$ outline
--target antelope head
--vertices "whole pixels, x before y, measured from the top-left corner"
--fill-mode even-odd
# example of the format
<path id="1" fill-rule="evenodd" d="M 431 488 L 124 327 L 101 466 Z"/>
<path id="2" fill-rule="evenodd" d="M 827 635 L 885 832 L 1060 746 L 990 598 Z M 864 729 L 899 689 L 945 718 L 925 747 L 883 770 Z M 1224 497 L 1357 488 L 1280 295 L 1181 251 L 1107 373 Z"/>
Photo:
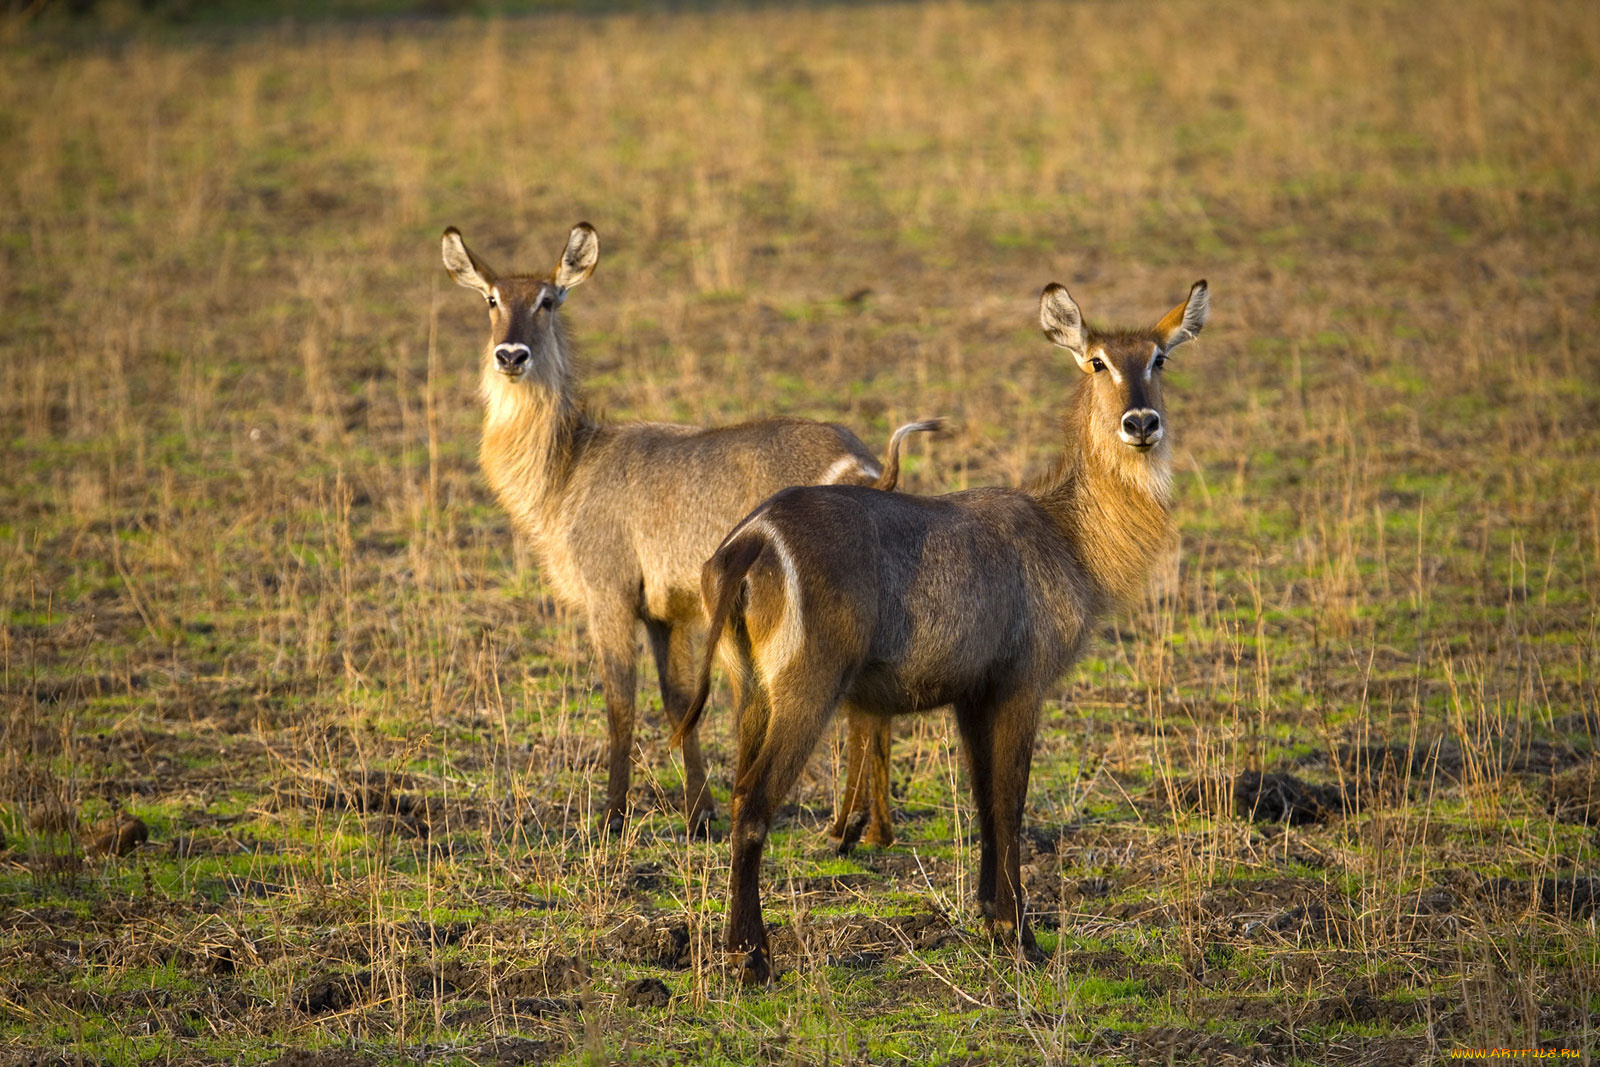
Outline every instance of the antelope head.
<path id="1" fill-rule="evenodd" d="M 1174 348 L 1198 335 L 1204 324 L 1209 310 L 1207 284 L 1203 279 L 1193 284 L 1186 300 L 1163 317 L 1156 326 L 1146 329 L 1101 331 L 1086 326 L 1081 311 L 1064 286 L 1052 282 L 1041 294 L 1041 323 L 1048 339 L 1070 352 L 1080 369 L 1089 377 L 1087 411 L 1082 413 L 1090 425 L 1078 427 L 1088 438 L 1086 444 L 1100 447 L 1106 455 L 1128 450 L 1142 455 L 1153 451 L 1167 439 L 1160 371 Z"/>
<path id="2" fill-rule="evenodd" d="M 547 275 L 515 274 L 501 276 L 468 249 L 456 227 L 447 228 L 442 237 L 443 260 L 448 273 L 459 285 L 479 292 L 487 301 L 490 325 L 487 373 L 501 375 L 505 383 L 518 383 L 529 377 L 554 386 L 565 376 L 565 356 L 556 313 L 571 289 L 592 275 L 598 260 L 598 238 L 592 226 L 582 221 L 572 228 L 565 248 L 555 268 Z"/>

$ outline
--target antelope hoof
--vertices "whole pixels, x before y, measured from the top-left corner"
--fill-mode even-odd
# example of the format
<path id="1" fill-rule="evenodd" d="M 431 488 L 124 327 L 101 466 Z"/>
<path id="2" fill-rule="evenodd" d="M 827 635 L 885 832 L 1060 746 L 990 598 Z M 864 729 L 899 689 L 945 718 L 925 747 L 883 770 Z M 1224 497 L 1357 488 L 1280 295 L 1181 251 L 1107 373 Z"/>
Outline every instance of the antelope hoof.
<path id="1" fill-rule="evenodd" d="M 608 811 L 604 819 L 604 830 L 614 836 L 620 836 L 625 824 L 625 814 L 622 810 L 613 809 Z"/>
<path id="2" fill-rule="evenodd" d="M 1014 951 L 1030 964 L 1041 964 L 1049 958 L 1038 946 L 1030 926 L 1024 923 L 1019 937 L 1016 923 L 1006 920 L 1001 920 L 990 918 L 988 924 L 991 940 L 996 945 Z"/>
<path id="3" fill-rule="evenodd" d="M 714 809 L 707 808 L 690 814 L 687 818 L 687 834 L 690 839 L 713 841 L 719 839 L 713 827 Z"/>
<path id="4" fill-rule="evenodd" d="M 867 822 L 867 815 L 863 812 L 854 812 L 840 818 L 829 831 L 828 840 L 839 856 L 849 855 L 854 849 L 861 838 Z"/>
<path id="5" fill-rule="evenodd" d="M 772 975 L 766 949 L 756 948 L 746 951 L 739 967 L 741 985 L 748 987 L 761 987 L 771 983 Z"/>
<path id="6" fill-rule="evenodd" d="M 877 823 L 872 823 L 861 837 L 862 842 L 876 848 L 883 849 L 889 848 L 894 844 L 895 838 L 892 829 Z"/>

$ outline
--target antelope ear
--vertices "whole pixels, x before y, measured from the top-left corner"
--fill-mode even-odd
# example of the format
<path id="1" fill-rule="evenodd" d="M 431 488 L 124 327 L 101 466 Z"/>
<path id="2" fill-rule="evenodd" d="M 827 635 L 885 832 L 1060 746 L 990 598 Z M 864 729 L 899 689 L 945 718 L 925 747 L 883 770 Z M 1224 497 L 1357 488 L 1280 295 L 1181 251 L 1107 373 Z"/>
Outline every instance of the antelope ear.
<path id="1" fill-rule="evenodd" d="M 465 244 L 459 231 L 453 226 L 445 230 L 442 239 L 443 262 L 449 274 L 459 285 L 476 290 L 487 298 L 497 277 L 494 271 L 471 253 Z"/>
<path id="2" fill-rule="evenodd" d="M 1071 297 L 1066 288 L 1058 283 L 1049 283 L 1042 292 L 1040 303 L 1040 321 L 1045 334 L 1053 343 L 1068 350 L 1082 369 L 1089 370 L 1089 364 L 1086 351 L 1087 334 L 1080 308 Z"/>
<path id="3" fill-rule="evenodd" d="M 1185 302 L 1172 310 L 1154 328 L 1164 352 L 1197 337 L 1209 315 L 1209 300 L 1207 283 L 1203 279 L 1194 283 Z"/>
<path id="4" fill-rule="evenodd" d="M 598 261 L 599 249 L 597 233 L 587 222 L 580 222 L 572 228 L 566 247 L 554 274 L 554 284 L 564 291 L 581 284 L 592 274 Z"/>

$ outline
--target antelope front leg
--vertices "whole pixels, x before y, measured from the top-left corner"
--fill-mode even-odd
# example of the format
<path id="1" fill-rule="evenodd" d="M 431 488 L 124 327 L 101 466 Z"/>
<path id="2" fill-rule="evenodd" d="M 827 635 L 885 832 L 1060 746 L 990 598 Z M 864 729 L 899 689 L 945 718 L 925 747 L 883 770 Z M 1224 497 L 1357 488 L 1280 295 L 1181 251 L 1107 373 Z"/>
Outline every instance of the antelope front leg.
<path id="1" fill-rule="evenodd" d="M 993 826 L 992 837 L 984 842 L 985 853 L 994 852 L 992 860 L 986 854 L 984 868 L 990 879 L 993 929 L 998 940 L 1015 945 L 1028 960 L 1037 962 L 1043 958 L 1026 919 L 1023 889 L 1020 879 L 1021 827 L 1029 780 L 1039 707 L 1037 701 L 1029 696 L 1010 702 L 991 717 L 988 735 L 990 758 L 989 811 Z"/>
<path id="2" fill-rule="evenodd" d="M 849 854 L 859 840 L 878 847 L 887 847 L 895 841 L 890 810 L 889 757 L 891 738 L 891 720 L 852 711 L 848 718 L 847 745 L 847 778 L 845 791 L 828 838 L 840 854 Z"/>
<path id="3" fill-rule="evenodd" d="M 636 633 L 633 619 L 607 618 L 591 613 L 591 635 L 598 656 L 601 685 L 606 707 L 608 730 L 608 759 L 607 804 L 604 826 L 615 834 L 622 830 L 628 811 L 637 682 L 637 662 Z"/>
<path id="4" fill-rule="evenodd" d="M 1020 878 L 1020 833 L 1038 713 L 1038 702 L 1031 697 L 994 705 L 965 706 L 957 709 L 957 722 L 968 757 L 979 824 L 981 847 L 977 895 L 981 912 L 988 921 L 994 938 L 1003 944 L 1016 944 L 1030 961 L 1042 958 L 1026 920 Z"/>
<path id="5" fill-rule="evenodd" d="M 646 629 L 657 666 L 664 712 L 674 728 L 686 713 L 691 702 L 695 668 L 691 627 L 652 620 L 646 622 Z M 708 833 L 710 821 L 715 816 L 715 805 L 706 781 L 706 771 L 697 731 L 687 735 L 683 742 L 685 809 L 688 831 L 692 837 Z"/>

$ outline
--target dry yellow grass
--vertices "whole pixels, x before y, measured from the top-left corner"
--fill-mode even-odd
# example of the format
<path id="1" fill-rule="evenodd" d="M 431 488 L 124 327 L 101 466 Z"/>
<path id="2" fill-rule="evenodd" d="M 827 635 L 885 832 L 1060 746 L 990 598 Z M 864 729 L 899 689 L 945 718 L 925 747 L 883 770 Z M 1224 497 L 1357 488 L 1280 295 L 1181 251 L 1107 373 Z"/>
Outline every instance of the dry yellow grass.
<path id="1" fill-rule="evenodd" d="M 552 1057 L 919 1060 L 1419 1062 L 1456 1046 L 1592 1046 L 1599 989 L 1591 894 L 1600 584 L 1600 75 L 1600 25 L 1584 3 L 1269 3 L 958 3 L 132 32 L 96 40 L 18 34 L 0 67 L 0 588 L 3 692 L 0 1042 L 124 1061 L 267 1059 L 277 1047 L 342 1043 L 369 1055 L 483 1058 L 489 1037 L 520 1032 Z M 650 812 L 620 845 L 590 841 L 603 734 L 575 621 L 550 606 L 474 469 L 479 308 L 444 279 L 436 238 L 453 223 L 497 266 L 541 264 L 579 218 L 600 230 L 601 268 L 569 305 L 593 401 L 613 416 L 714 422 L 779 411 L 843 420 L 872 441 L 909 416 L 946 415 L 958 432 L 914 447 L 913 491 L 1017 481 L 1056 446 L 1055 410 L 1075 374 L 1033 327 L 1038 288 L 1063 280 L 1093 318 L 1122 322 L 1159 314 L 1202 275 L 1214 291 L 1214 322 L 1172 368 L 1183 550 L 1063 690 L 1038 762 L 1029 822 L 1043 832 L 1029 885 L 1058 939 L 1055 963 L 1023 972 L 993 958 L 974 923 L 961 774 L 941 717 L 921 722 L 898 743 L 905 848 L 843 865 L 816 854 L 837 766 L 820 759 L 769 870 L 791 978 L 771 995 L 736 991 L 715 968 L 725 850 L 677 841 L 671 811 Z M 1280 831 L 1228 813 L 1228 784 L 1240 771 L 1287 769 L 1360 798 L 1361 811 Z M 378 812 L 314 790 L 357 773 L 401 772 L 438 849 L 385 833 Z M 62 805 L 92 824 L 125 807 L 152 832 L 133 856 L 76 869 Z M 528 970 L 562 956 L 593 964 L 566 1004 L 530 1018 Z M 639 915 L 688 931 L 680 974 L 615 933 Z M 938 905 L 955 923 L 950 946 L 861 920 Z M 625 982 L 660 974 L 678 996 L 667 1010 L 628 1007 Z M 658 729 L 644 730 L 643 795 L 669 798 Z M 340 1006 L 310 1012 L 314 978 L 365 973 Z M 407 939 L 416 919 L 455 931 L 448 947 Z M 725 769 L 725 722 L 712 721 L 711 757 Z"/>

